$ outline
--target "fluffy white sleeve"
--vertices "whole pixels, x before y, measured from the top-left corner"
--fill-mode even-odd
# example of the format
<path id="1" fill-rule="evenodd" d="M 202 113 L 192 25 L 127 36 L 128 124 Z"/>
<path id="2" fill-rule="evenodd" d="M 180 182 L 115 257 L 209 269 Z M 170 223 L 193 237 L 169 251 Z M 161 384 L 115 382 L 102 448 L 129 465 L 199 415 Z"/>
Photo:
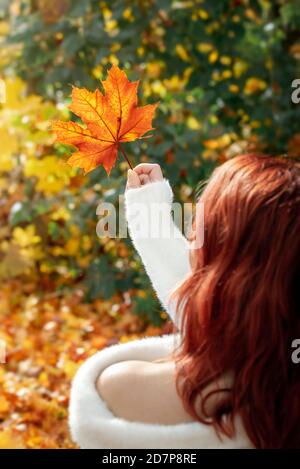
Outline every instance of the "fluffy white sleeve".
<path id="1" fill-rule="evenodd" d="M 140 187 L 128 189 L 125 193 L 125 209 L 129 233 L 133 243 L 142 260 L 144 266 L 159 299 L 162 305 L 180 331 L 181 330 L 180 311 L 176 312 L 176 301 L 169 301 L 170 294 L 191 272 L 189 257 L 189 243 L 174 222 L 171 211 L 173 199 L 173 193 L 168 180 L 163 180 L 149 183 Z"/>
<path id="2" fill-rule="evenodd" d="M 69 410 L 69 427 L 72 438 L 82 449 L 119 449 L 138 448 L 161 449 L 170 448 L 174 449 L 183 448 L 252 448 L 239 416 L 237 416 L 237 435 L 232 439 L 225 437 L 221 441 L 211 425 L 206 425 L 197 421 L 192 421 L 175 424 L 146 423 L 141 421 L 132 421 L 121 418 L 113 414 L 105 401 L 98 394 L 95 383 L 97 379 L 103 370 L 114 363 L 130 360 L 152 361 L 168 355 L 180 344 L 180 334 L 169 334 L 160 336 L 144 337 L 124 343 L 114 344 L 97 352 L 89 358 L 81 365 L 72 381 Z"/>

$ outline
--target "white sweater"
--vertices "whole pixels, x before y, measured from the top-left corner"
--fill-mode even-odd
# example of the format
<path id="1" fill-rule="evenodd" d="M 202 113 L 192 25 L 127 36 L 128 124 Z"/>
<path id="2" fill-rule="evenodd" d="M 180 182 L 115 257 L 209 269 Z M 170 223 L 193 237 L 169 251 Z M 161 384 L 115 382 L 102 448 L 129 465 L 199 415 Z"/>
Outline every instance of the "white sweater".
<path id="1" fill-rule="evenodd" d="M 221 441 L 219 440 L 212 426 L 203 424 L 197 421 L 170 425 L 128 421 L 113 414 L 96 390 L 95 383 L 99 375 L 108 366 L 119 361 L 135 359 L 151 361 L 168 355 L 180 341 L 180 311 L 176 313 L 175 304 L 168 301 L 170 294 L 191 272 L 188 242 L 175 225 L 172 218 L 171 209 L 173 195 L 169 182 L 166 179 L 137 188 L 127 190 L 125 194 L 126 214 L 130 236 L 162 305 L 178 328 L 179 332 L 175 334 L 143 338 L 125 343 L 116 344 L 99 351 L 83 363 L 74 377 L 71 388 L 69 412 L 69 426 L 72 438 L 82 448 L 106 449 L 121 448 L 170 449 L 183 448 L 253 448 L 244 430 L 240 419 L 236 418 L 237 435 L 232 439 L 223 436 Z M 161 230 L 152 230 L 156 224 L 155 216 L 158 206 L 163 216 L 163 225 Z"/>

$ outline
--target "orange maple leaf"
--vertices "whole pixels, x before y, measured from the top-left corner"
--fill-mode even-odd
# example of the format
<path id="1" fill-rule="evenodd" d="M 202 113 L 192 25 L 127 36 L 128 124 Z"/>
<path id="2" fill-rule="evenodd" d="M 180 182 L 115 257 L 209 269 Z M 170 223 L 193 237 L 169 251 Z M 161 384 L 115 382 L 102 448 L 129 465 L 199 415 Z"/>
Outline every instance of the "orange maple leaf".
<path id="1" fill-rule="evenodd" d="M 71 121 L 52 121 L 52 129 L 56 134 L 57 140 L 65 144 L 70 144 L 78 148 L 78 152 L 73 153 L 68 162 L 71 166 L 83 168 L 85 174 L 95 169 L 98 165 L 102 164 L 108 175 L 115 163 L 119 148 L 130 165 L 125 152 L 120 142 L 129 142 L 141 138 L 145 138 L 144 134 L 150 130 L 154 130 L 152 123 L 154 112 L 159 103 L 151 104 L 140 107 L 137 106 L 137 91 L 139 84 L 139 80 L 134 82 L 129 81 L 124 71 L 114 64 L 108 72 L 108 78 L 102 82 L 105 93 L 104 94 L 97 88 L 93 93 L 84 88 L 72 87 L 72 103 L 67 107 L 85 123 L 86 127 Z"/>

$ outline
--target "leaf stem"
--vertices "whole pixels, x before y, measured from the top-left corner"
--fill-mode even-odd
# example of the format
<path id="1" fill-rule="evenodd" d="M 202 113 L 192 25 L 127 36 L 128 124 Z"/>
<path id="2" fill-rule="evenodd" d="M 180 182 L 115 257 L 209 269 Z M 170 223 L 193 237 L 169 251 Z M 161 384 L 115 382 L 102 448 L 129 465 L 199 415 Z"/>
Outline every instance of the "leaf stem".
<path id="1" fill-rule="evenodd" d="M 131 170 L 132 169 L 133 171 L 133 168 L 127 156 L 125 151 L 121 145 L 119 144 L 118 143 L 118 147 L 121 151 L 128 164 Z"/>

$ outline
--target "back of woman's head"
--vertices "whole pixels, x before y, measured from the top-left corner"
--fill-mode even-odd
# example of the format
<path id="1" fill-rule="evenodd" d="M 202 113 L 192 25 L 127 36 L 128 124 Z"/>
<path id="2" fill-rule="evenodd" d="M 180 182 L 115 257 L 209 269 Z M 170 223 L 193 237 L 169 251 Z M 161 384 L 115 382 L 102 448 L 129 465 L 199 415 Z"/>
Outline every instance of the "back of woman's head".
<path id="1" fill-rule="evenodd" d="M 245 428 L 255 447 L 293 447 L 300 445 L 300 366 L 291 361 L 291 342 L 300 335 L 300 164 L 285 157 L 271 157 L 266 155 L 246 154 L 232 159 L 217 168 L 208 182 L 199 200 L 204 204 L 204 243 L 201 248 L 193 250 L 193 272 L 176 292 L 180 304 L 184 301 L 183 316 L 183 329 L 181 349 L 177 355 L 178 369 L 177 380 L 181 375 L 183 386 L 179 390 L 186 409 L 201 421 L 206 421 L 198 415 L 193 407 L 197 393 L 227 370 L 233 371 L 234 379 L 231 391 L 224 394 L 215 409 L 212 417 L 214 426 L 230 435 L 234 416 L 238 414 L 242 417 Z M 224 414 L 232 418 L 223 420 Z"/>

